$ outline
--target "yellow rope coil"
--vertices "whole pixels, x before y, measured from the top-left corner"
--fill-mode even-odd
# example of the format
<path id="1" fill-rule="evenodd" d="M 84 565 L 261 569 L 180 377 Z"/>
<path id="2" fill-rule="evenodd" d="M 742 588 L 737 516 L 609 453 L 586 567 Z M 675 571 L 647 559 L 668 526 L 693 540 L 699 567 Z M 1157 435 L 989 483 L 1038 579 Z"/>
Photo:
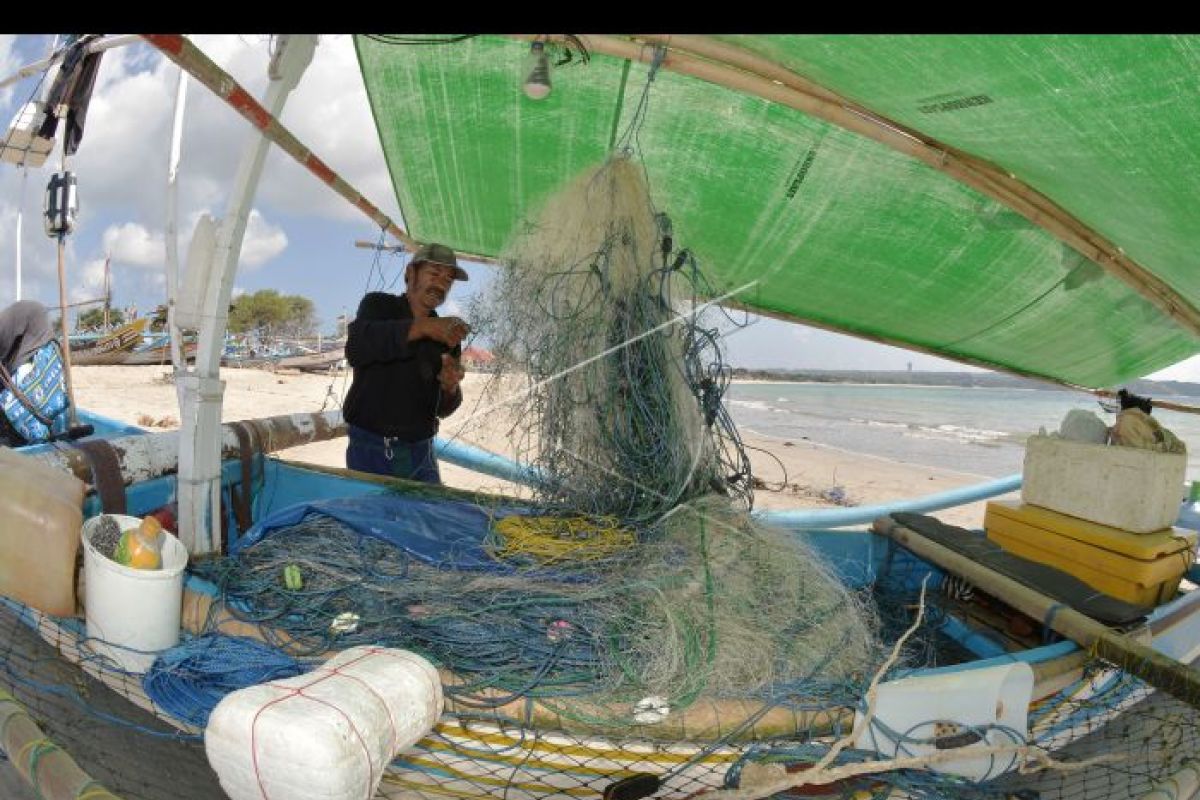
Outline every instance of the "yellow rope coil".
<path id="1" fill-rule="evenodd" d="M 637 541 L 631 531 L 618 527 L 617 519 L 610 517 L 589 518 L 581 516 L 565 517 L 513 515 L 497 520 L 493 525 L 489 550 L 497 559 L 524 559 L 546 564 L 567 560 L 578 561 L 604 559 L 633 547 Z"/>

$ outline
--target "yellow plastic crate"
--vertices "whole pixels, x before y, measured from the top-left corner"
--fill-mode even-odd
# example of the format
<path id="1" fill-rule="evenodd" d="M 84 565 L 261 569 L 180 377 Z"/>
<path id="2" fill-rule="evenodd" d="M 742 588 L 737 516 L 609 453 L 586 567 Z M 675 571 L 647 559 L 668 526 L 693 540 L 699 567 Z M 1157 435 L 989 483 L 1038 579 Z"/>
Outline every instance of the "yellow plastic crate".
<path id="1" fill-rule="evenodd" d="M 1074 576 L 1101 592 L 1137 605 L 1156 605 L 1173 598 L 1183 575 L 1195 560 L 1197 532 L 1179 528 L 1168 528 L 1149 534 L 1132 533 L 1035 506 L 1009 501 L 994 501 L 987 504 L 984 526 L 990 539 L 1007 551 L 1027 559 L 1054 567 Z"/>

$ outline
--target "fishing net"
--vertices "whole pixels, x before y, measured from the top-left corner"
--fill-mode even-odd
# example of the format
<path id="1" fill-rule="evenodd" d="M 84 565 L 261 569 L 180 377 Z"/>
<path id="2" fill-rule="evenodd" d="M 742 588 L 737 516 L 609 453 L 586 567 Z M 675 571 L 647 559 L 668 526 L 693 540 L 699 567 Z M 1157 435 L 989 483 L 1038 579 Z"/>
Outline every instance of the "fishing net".
<path id="1" fill-rule="evenodd" d="M 50 618 L 12 603 L 0 604 L 0 679 L 40 724 L 93 776 L 124 797 L 171 798 L 221 796 L 198 745 L 203 708 L 226 691 L 303 668 L 329 652 L 360 644 L 389 645 L 423 653 L 441 668 L 447 711 L 434 731 L 392 762 L 377 794 L 385 798 L 695 797 L 979 798 L 1136 798 L 1177 771 L 1184 782 L 1200 744 L 1200 698 L 1172 686 L 1188 703 L 1155 692 L 1125 668 L 1067 647 L 1037 663 L 1028 732 L 949 725 L 935 718 L 896 732 L 901 760 L 856 748 L 848 736 L 877 679 L 897 679 L 913 669 L 959 665 L 980 659 L 974 629 L 999 631 L 1001 651 L 1027 651 L 1052 641 L 1052 632 L 865 532 L 821 541 L 763 525 L 748 514 L 750 472 L 721 400 L 728 373 L 697 298 L 710 296 L 695 259 L 672 243 L 667 218 L 654 212 L 639 168 L 619 156 L 573 181 L 517 239 L 495 297 L 472 318 L 490 333 L 503 364 L 497 386 L 522 385 L 513 435 L 519 454 L 542 477 L 529 501 L 391 482 L 384 493 L 320 506 L 274 527 L 230 556 L 196 561 L 192 571 L 210 582 L 214 601 L 189 636 L 142 677 L 121 671 L 94 653 L 79 620 Z M 997 731 L 1004 734 L 978 780 L 937 770 L 936 753 L 971 747 Z M 271 644 L 271 656 L 228 638 L 233 631 Z M 432 540 L 451 543 L 432 552 L 417 529 L 422 513 Z M 49 745 L 9 753 L 26 767 Z M 815 767 L 820 785 L 785 789 Z M 270 497 L 282 472 L 274 470 L 260 492 Z M 381 518 L 362 513 L 369 506 L 388 509 Z"/>
<path id="2" fill-rule="evenodd" d="M 238 618 L 268 623 L 277 645 L 300 656 L 363 644 L 381 644 L 419 651 L 451 674 L 448 694 L 464 707 L 502 707 L 518 699 L 537 698 L 545 724 L 575 730 L 626 728 L 639 705 L 680 711 L 701 700 L 762 699 L 782 693 L 839 694 L 881 659 L 867 603 L 827 573 L 813 553 L 790 535 L 755 523 L 730 507 L 727 499 L 708 497 L 681 506 L 658 525 L 634 534 L 579 517 L 509 516 L 498 519 L 510 537 L 522 522 L 542 533 L 539 548 L 515 548 L 493 530 L 487 541 L 492 552 L 506 553 L 495 570 L 466 572 L 443 564 L 433 565 L 320 513 L 277 531 L 235 557 L 198 567 L 219 586 Z M 291 565 L 298 571 L 292 590 L 280 578 Z M 620 549 L 595 543 L 607 530 Z M 573 527 L 572 538 L 563 539 L 557 534 Z M 725 725 L 742 723 L 733 713 Z"/>
<path id="3" fill-rule="evenodd" d="M 686 499 L 713 492 L 737 497 L 748 508 L 752 495 L 749 463 L 721 401 L 731 371 L 723 364 L 715 330 L 707 327 L 696 294 L 706 288 L 694 258 L 686 249 L 675 249 L 667 216 L 654 212 L 641 168 L 627 157 L 616 156 L 579 176 L 547 201 L 539 216 L 522 230 L 503 259 L 504 267 L 491 296 L 472 309 L 472 322 L 491 341 L 498 360 L 485 404 L 520 408 L 510 438 L 518 459 L 535 467 L 543 479 L 535 494 L 542 505 L 596 514 L 610 514 L 633 523 L 655 520 Z M 522 382 L 525 388 L 506 397 L 504 393 Z"/>
<path id="4" fill-rule="evenodd" d="M 793 690 L 760 695 L 754 712 L 729 717 L 744 721 L 713 730 L 679 731 L 671 741 L 653 738 L 654 726 L 628 719 L 625 728 L 601 733 L 572 732 L 541 724 L 525 704 L 472 708 L 456 705 L 428 737 L 395 759 L 376 797 L 410 800 L 415 797 L 532 798 L 595 796 L 636 772 L 656 775 L 660 785 L 655 797 L 682 799 L 736 786 L 746 797 L 921 798 L 944 800 L 1123 800 L 1140 797 L 1175 774 L 1184 782 L 1200 748 L 1200 716 L 1194 706 L 1157 691 L 1105 661 L 1074 650 L 1037 668 L 1038 688 L 1030 713 L 1030 745 L 1044 748 L 1063 764 L 1088 764 L 1083 770 L 1054 768 L 1025 775 L 1013 772 L 977 782 L 927 769 L 895 769 L 883 764 L 867 775 L 772 795 L 758 790 L 769 781 L 812 766 L 848 729 L 870 677 L 847 676 L 823 686 L 815 679 Z M 39 749 L 7 754 L 23 766 L 47 747 L 63 746 L 89 775 L 122 798 L 223 798 L 195 730 L 162 705 L 140 676 L 124 673 L 91 654 L 79 620 L 55 619 L 6 601 L 0 608 L 0 684 L 24 706 L 47 734 Z M 877 573 L 856 591 L 878 603 L 885 639 L 911 624 L 921 603 L 919 584 L 931 574 L 920 624 L 887 677 L 895 677 L 914 666 L 945 666 L 975 657 L 945 634 L 950 620 L 970 615 L 980 598 L 966 600 L 925 563 L 891 546 Z M 292 559 L 314 583 L 293 591 L 280 584 L 279 594 L 310 602 L 325 562 L 355 563 L 352 556 L 340 551 L 341 560 L 307 552 Z M 838 770 L 881 759 L 877 754 L 850 748 L 842 751 L 830 766 Z M 792 731 L 784 735 L 764 724 L 782 709 L 793 719 Z M 460 648 L 487 647 L 493 640 L 465 636 Z M 309 535 L 337 537 L 327 520 Z M 258 625 L 268 639 L 277 618 Z M 1173 790 L 1155 798 L 1187 797 Z M 728 706 L 711 707 L 715 714 L 731 710 Z"/>
<path id="5" fill-rule="evenodd" d="M 497 565 L 478 573 L 453 560 L 429 564 L 402 547 L 383 554 L 360 524 L 355 532 L 320 518 L 281 530 L 208 573 L 222 590 L 284 633 L 279 643 L 314 651 L 369 642 L 417 648 L 463 682 L 450 693 L 464 704 L 497 707 L 521 698 L 539 698 L 558 724 L 571 729 L 604 730 L 628 725 L 631 713 L 651 720 L 666 709 L 808 689 L 810 684 L 837 686 L 881 660 L 871 610 L 831 575 L 818 556 L 793 538 L 752 521 L 748 512 L 751 475 L 721 401 L 724 368 L 714 334 L 702 325 L 694 292 L 702 278 L 687 249 L 676 249 L 665 216 L 655 213 L 641 168 L 626 156 L 616 156 L 577 177 L 551 198 L 510 249 L 495 294 L 475 320 L 492 338 L 501 366 L 496 381 L 517 375 L 526 382 L 516 431 L 522 456 L 540 476 L 528 514 L 492 519 L 481 535 Z M 278 577 L 290 561 L 312 562 L 309 604 L 279 590 Z M 693 294 L 688 303 L 676 300 L 683 285 Z"/>

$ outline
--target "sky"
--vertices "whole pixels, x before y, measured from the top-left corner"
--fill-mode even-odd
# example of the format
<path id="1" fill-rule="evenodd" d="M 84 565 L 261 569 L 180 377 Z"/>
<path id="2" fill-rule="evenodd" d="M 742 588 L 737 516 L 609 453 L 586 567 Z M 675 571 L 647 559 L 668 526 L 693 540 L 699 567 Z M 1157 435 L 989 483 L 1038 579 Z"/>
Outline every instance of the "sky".
<path id="1" fill-rule="evenodd" d="M 166 179 L 178 69 L 148 45 L 140 43 L 107 51 L 101 62 L 80 148 L 67 165 L 78 178 L 79 214 L 76 230 L 68 239 L 65 262 L 70 303 L 102 297 L 105 256 L 110 256 L 114 302 L 119 308 L 134 303 L 143 312 L 165 302 L 164 243 Z M 354 248 L 355 240 L 378 241 L 378 227 L 276 147 L 271 149 L 250 217 L 234 294 L 269 288 L 313 299 L 323 332 L 332 332 L 338 314 L 353 313 L 364 291 L 390 286 L 400 292 L 405 256 Z M 322 36 L 312 63 L 280 115 L 284 124 L 310 149 L 378 207 L 403 226 L 360 75 L 350 34 Z M 747 368 L 918 370 L 974 370 L 954 362 L 808 327 L 734 312 L 747 326 L 730 330 L 725 341 L 728 363 Z M 240 154 L 255 134 L 247 121 L 193 80 L 189 82 L 179 177 L 179 260 L 184 265 L 194 225 L 202 214 L 223 215 Z M 18 210 L 22 210 L 22 297 L 58 306 L 56 242 L 45 235 L 40 217 L 48 178 L 61 167 L 58 149 L 41 168 L 22 170 L 0 163 L 0 308 L 15 300 L 15 263 Z M 191 40 L 260 100 L 266 87 L 270 42 L 266 35 L 195 35 Z M 0 34 L 0 77 L 48 54 L 52 36 Z M 474 294 L 486 291 L 496 272 L 488 265 L 466 264 L 472 280 L 456 286 L 442 313 L 463 314 Z M 39 91 L 39 75 L 0 89 L 0 121 L 7 122 Z M 1200 355 L 1150 376 L 1163 379 L 1200 381 Z"/>

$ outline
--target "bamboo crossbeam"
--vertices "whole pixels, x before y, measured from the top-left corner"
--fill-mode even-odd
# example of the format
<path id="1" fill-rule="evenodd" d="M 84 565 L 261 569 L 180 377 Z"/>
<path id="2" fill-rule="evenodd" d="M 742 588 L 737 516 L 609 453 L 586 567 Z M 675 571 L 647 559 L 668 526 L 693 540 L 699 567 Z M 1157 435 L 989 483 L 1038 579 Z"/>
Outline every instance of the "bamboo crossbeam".
<path id="1" fill-rule="evenodd" d="M 234 426 L 241 425 L 249 428 L 252 438 L 262 452 L 267 453 L 314 442 L 324 441 L 346 435 L 346 428 L 340 411 L 292 414 L 224 424 L 221 430 L 222 460 L 237 458 L 241 452 Z M 178 464 L 180 431 L 117 436 L 106 440 L 114 449 L 124 486 L 177 472 Z M 54 467 L 71 473 L 90 485 L 93 478 L 90 462 L 82 451 L 68 447 L 57 447 L 38 453 L 24 454 L 30 458 L 36 458 Z"/>
<path id="2" fill-rule="evenodd" d="M 1200 671 L 1195 670 L 1099 623 L 1030 587 L 981 565 L 899 524 L 888 516 L 875 521 L 874 531 L 890 538 L 916 555 L 970 582 L 983 591 L 1002 599 L 1006 603 L 1080 645 L 1085 650 L 1111 663 L 1195 708 L 1200 708 Z"/>
<path id="3" fill-rule="evenodd" d="M 1200 407 L 1187 405 L 1152 399 L 1152 404 L 1154 408 L 1158 408 L 1170 410 L 1183 413 L 1200 414 Z M 1117 393 L 1107 390 L 1100 389 L 1091 391 L 1095 396 L 1106 398 L 1117 398 Z"/>
<path id="4" fill-rule="evenodd" d="M 418 243 L 385 214 L 342 178 L 306 147 L 231 76 L 181 34 L 144 34 L 143 38 L 191 76 L 235 109 L 267 138 L 277 145 L 310 172 L 327 184 L 337 193 L 369 217 L 373 222 L 409 247 L 416 248 Z"/>
<path id="5" fill-rule="evenodd" d="M 101 786 L 79 767 L 72 757 L 63 749 L 48 739 L 26 710 L 8 692 L 0 691 L 0 748 L 23 778 L 35 791 L 40 800 L 77 800 L 83 796 L 91 800 L 121 800 L 118 796 Z"/>
<path id="6" fill-rule="evenodd" d="M 727 44 L 701 37 L 642 35 L 639 41 L 607 35 L 579 36 L 589 51 L 647 64 L 655 59 L 655 45 L 667 50 L 660 67 L 801 111 L 866 137 L 920 161 L 1016 211 L 1086 257 L 1136 291 L 1191 334 L 1200 336 L 1200 310 L 1157 276 L 1127 256 L 1123 250 L 1046 197 L 997 166 L 945 144 L 850 101 L 769 60 Z M 512 34 L 513 38 L 564 40 L 562 35 Z"/>

